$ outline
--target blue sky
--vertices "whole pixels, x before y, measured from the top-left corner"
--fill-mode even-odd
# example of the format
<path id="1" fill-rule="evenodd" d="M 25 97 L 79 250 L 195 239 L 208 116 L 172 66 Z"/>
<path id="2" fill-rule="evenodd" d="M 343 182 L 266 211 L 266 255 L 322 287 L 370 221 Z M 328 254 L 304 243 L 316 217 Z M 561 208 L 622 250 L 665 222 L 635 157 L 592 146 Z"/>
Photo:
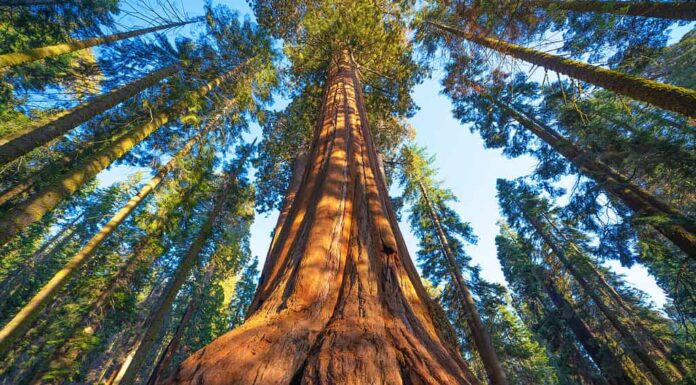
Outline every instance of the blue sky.
<path id="1" fill-rule="evenodd" d="M 536 163 L 530 156 L 511 159 L 504 158 L 499 150 L 485 149 L 478 134 L 474 134 L 452 117 L 450 100 L 440 93 L 440 73 L 436 72 L 432 77 L 413 89 L 413 98 L 421 110 L 410 120 L 417 133 L 416 141 L 427 148 L 429 153 L 437 154 L 435 164 L 446 187 L 451 189 L 460 200 L 452 206 L 465 221 L 470 222 L 479 239 L 478 243 L 466 248 L 474 263 L 481 266 L 483 277 L 491 281 L 504 283 L 504 278 L 497 260 L 494 239 L 498 232 L 497 222 L 501 219 L 496 197 L 495 181 L 499 178 L 515 178 L 530 174 Z M 624 275 L 628 283 L 650 294 L 657 306 L 662 306 L 666 300 L 664 294 L 641 265 L 627 269 L 614 262 L 608 262 L 608 266 L 616 272 Z M 253 254 L 263 262 L 271 239 L 270 235 L 277 218 L 277 211 L 266 215 L 258 215 L 252 227 L 251 247 Z M 101 182 L 107 184 L 135 171 L 132 167 L 115 167 L 99 175 Z M 203 2 L 195 0 L 183 0 L 181 4 L 190 17 L 202 14 Z M 251 12 L 245 1 L 239 0 L 215 1 L 227 5 L 243 14 L 251 16 Z M 413 257 L 417 248 L 417 242 L 404 221 L 401 225 L 410 253 Z M 259 127 L 254 124 L 247 140 L 260 135 Z M 673 40 L 678 39 L 688 28 L 679 28 L 673 35 Z M 284 106 L 284 101 L 278 102 Z"/>

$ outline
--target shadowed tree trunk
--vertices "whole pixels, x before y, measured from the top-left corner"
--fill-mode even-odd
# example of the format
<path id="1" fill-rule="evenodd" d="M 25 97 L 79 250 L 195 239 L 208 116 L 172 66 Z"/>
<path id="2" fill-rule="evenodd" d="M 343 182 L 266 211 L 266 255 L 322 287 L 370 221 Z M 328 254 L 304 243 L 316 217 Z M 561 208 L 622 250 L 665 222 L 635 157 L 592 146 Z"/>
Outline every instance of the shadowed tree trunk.
<path id="1" fill-rule="evenodd" d="M 521 211 L 537 233 L 578 283 L 612 325 L 621 336 L 624 342 L 626 350 L 633 353 L 655 379 L 662 385 L 671 385 L 673 382 L 669 377 L 651 356 L 629 328 L 621 321 L 616 313 L 606 305 L 605 301 L 587 281 L 568 258 L 563 250 L 559 247 L 551 236 L 542 226 L 536 217 L 521 208 Z"/>
<path id="2" fill-rule="evenodd" d="M 27 153 L 63 135 L 69 131 L 99 114 L 111 108 L 155 84 L 161 80 L 175 73 L 179 69 L 179 65 L 172 65 L 151 73 L 142 78 L 110 92 L 99 96 L 40 126 L 18 131 L 0 141 L 0 166 L 10 162 Z"/>
<path id="3" fill-rule="evenodd" d="M 557 310 L 559 315 L 566 323 L 585 350 L 600 369 L 607 382 L 611 385 L 636 385 L 635 381 L 629 375 L 622 364 L 620 359 L 597 339 L 588 326 L 579 316 L 571 304 L 558 290 L 552 282 L 550 277 L 543 276 L 539 270 L 535 268 L 536 276 L 539 281 Z"/>
<path id="4" fill-rule="evenodd" d="M 440 223 L 439 217 L 433 206 L 426 189 L 422 182 L 419 179 L 418 183 L 421 195 L 427 207 L 436 231 L 442 251 L 446 259 L 448 269 L 453 280 L 461 303 L 466 312 L 466 322 L 473 338 L 476 349 L 480 356 L 491 385 L 502 385 L 508 383 L 505 373 L 493 345 L 489 334 L 482 322 L 473 297 L 461 274 L 461 268 L 456 261 L 449 243 Z"/>
<path id="5" fill-rule="evenodd" d="M 90 180 L 116 160 L 123 156 L 160 127 L 170 121 L 172 113 L 164 111 L 155 115 L 150 122 L 132 130 L 117 140 L 113 145 L 101 152 L 84 159 L 54 182 L 32 195 L 29 199 L 10 210 L 0 220 L 0 245 L 5 244 L 27 226 L 41 219 L 45 213 L 51 210 L 63 200 L 75 192 L 86 182 Z M 204 96 L 214 88 L 233 77 L 250 60 L 246 60 L 241 64 L 195 91 L 197 95 Z M 186 108 L 188 101 L 180 101 L 171 110 L 175 113 Z"/>
<path id="6" fill-rule="evenodd" d="M 609 193 L 621 201 L 638 215 L 657 216 L 665 216 L 670 220 L 651 223 L 653 227 L 688 255 L 692 258 L 696 258 L 696 237 L 693 221 L 677 209 L 667 204 L 591 154 L 587 153 L 546 125 L 520 112 L 516 109 L 491 95 L 478 86 L 482 97 L 492 104 L 501 109 L 550 146 L 588 176 L 594 179 Z"/>
<path id="7" fill-rule="evenodd" d="M 186 281 L 200 257 L 200 253 L 208 240 L 215 224 L 222 211 L 238 175 L 243 168 L 254 145 L 253 143 L 246 151 L 234 170 L 226 178 L 224 184 L 216 196 L 214 204 L 201 228 L 180 263 L 174 275 L 169 282 L 161 300 L 155 309 L 149 316 L 143 333 L 140 342 L 132 354 L 132 358 L 122 367 L 114 383 L 134 384 L 136 380 L 137 375 L 151 349 L 156 343 L 165 321 L 166 316 L 169 312 L 178 292 Z"/>
<path id="8" fill-rule="evenodd" d="M 216 340 L 187 359 L 167 384 L 245 385 L 296 384 L 473 384 L 477 383 L 457 351 L 454 340 L 446 337 L 445 332 L 451 329 L 441 311 L 428 296 L 408 254 L 389 201 L 386 184 L 379 171 L 376 152 L 367 123 L 366 113 L 355 66 L 345 52 L 334 57 L 329 69 L 321 112 L 302 182 L 266 260 L 260 283 L 244 324 Z"/>
<path id="9" fill-rule="evenodd" d="M 66 263 L 17 314 L 0 331 L 0 353 L 4 352 L 9 346 L 29 328 L 33 320 L 46 305 L 52 301 L 61 288 L 67 284 L 75 273 L 87 262 L 94 252 L 118 227 L 162 181 L 167 174 L 177 165 L 180 159 L 189 153 L 195 144 L 207 131 L 207 127 L 187 142 L 185 146 L 147 183 L 117 212 L 113 216 L 87 244 Z"/>
<path id="10" fill-rule="evenodd" d="M 501 53 L 586 82 L 634 99 L 648 103 L 667 110 L 677 112 L 689 117 L 696 117 L 696 90 L 662 83 L 585 63 L 580 61 L 569 59 L 528 48 L 482 35 L 473 33 L 431 21 L 425 22 L 441 30 L 463 38 L 477 44 L 497 51 Z"/>
<path id="11" fill-rule="evenodd" d="M 611 14 L 633 16 L 639 16 L 677 20 L 696 20 L 696 3 L 692 1 L 658 2 L 656 1 L 631 1 L 565 0 L 530 0 L 527 4 L 534 7 L 548 8 L 580 12 L 604 13 Z"/>
<path id="12" fill-rule="evenodd" d="M 162 30 L 177 27 L 196 22 L 197 20 L 179 22 L 125 32 L 82 40 L 79 40 L 56 45 L 37 48 L 23 52 L 11 53 L 0 55 L 0 68 L 4 68 L 64 54 L 99 45 L 105 44 Z"/>
<path id="13" fill-rule="evenodd" d="M 207 267 L 205 275 L 190 299 L 183 315 L 176 328 L 175 332 L 155 366 L 146 385 L 155 385 L 161 379 L 171 363 L 171 361 L 178 350 L 181 342 L 181 338 L 189 323 L 198 310 L 202 294 L 209 284 L 215 271 L 215 264 L 212 260 Z"/>

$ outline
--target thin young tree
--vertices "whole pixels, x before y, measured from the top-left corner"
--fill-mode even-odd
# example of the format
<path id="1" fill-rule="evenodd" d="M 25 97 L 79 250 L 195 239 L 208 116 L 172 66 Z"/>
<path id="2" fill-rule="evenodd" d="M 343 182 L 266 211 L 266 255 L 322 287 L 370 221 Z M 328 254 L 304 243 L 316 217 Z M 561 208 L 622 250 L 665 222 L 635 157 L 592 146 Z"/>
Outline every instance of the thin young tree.
<path id="1" fill-rule="evenodd" d="M 245 167 L 247 159 L 254 147 L 255 142 L 245 148 L 240 159 L 236 163 L 235 168 L 225 175 L 223 184 L 215 197 L 213 205 L 204 223 L 179 264 L 178 268 L 165 289 L 164 293 L 158 304 L 148 318 L 145 329 L 130 359 L 123 365 L 113 384 L 118 384 L 122 382 L 126 384 L 134 383 L 138 372 L 144 363 L 146 357 L 150 350 L 156 343 L 160 332 L 164 324 L 165 318 L 171 307 L 177 294 L 200 258 L 200 254 L 212 232 L 214 226 L 222 212 L 225 204 L 232 192 L 239 174 Z"/>
<path id="2" fill-rule="evenodd" d="M 64 54 L 69 53 L 88 48 L 134 37 L 158 31 L 182 26 L 188 24 L 197 22 L 200 20 L 192 20 L 188 21 L 176 22 L 162 25 L 125 32 L 82 40 L 78 40 L 67 43 L 37 48 L 28 51 L 22 52 L 11 53 L 0 55 L 0 68 L 4 68 L 14 66 Z"/>
<path id="3" fill-rule="evenodd" d="M 6 213 L 0 221 L 0 243 L 4 244 L 28 225 L 40 219 L 44 214 L 52 209 L 64 199 L 74 193 L 87 181 L 93 178 L 112 163 L 123 156 L 158 129 L 169 122 L 174 117 L 170 111 L 163 111 L 158 113 L 147 123 L 133 129 L 116 141 L 113 145 L 101 152 L 82 160 L 67 172 L 59 177 L 56 181 L 32 195 L 28 200 L 14 207 Z M 201 98 L 218 86 L 234 77 L 250 60 L 246 60 L 224 74 L 212 80 L 191 94 Z M 186 108 L 188 101 L 179 101 L 170 110 L 176 113 Z"/>
<path id="4" fill-rule="evenodd" d="M 63 135 L 72 129 L 122 102 L 177 72 L 180 68 L 176 63 L 153 72 L 141 78 L 93 99 L 67 112 L 47 121 L 39 126 L 31 126 L 23 130 L 18 130 L 0 140 L 0 166 L 10 162 L 33 150 L 42 146 Z"/>
<path id="5" fill-rule="evenodd" d="M 429 169 L 427 162 L 418 148 L 406 147 L 402 150 L 403 174 L 402 182 L 406 187 L 405 195 L 410 196 L 415 195 L 416 204 L 422 205 L 426 210 L 436 234 L 446 265 L 462 306 L 467 314 L 466 320 L 468 328 L 473 338 L 476 349 L 484 365 L 486 373 L 491 384 L 508 384 L 505 372 L 494 347 L 489 333 L 482 321 L 473 296 L 462 275 L 463 266 L 459 263 L 445 230 L 442 226 L 438 208 L 443 204 L 439 201 L 446 192 L 440 191 L 434 184 L 432 177 L 433 171 Z M 433 198 L 439 200 L 433 203 Z"/>

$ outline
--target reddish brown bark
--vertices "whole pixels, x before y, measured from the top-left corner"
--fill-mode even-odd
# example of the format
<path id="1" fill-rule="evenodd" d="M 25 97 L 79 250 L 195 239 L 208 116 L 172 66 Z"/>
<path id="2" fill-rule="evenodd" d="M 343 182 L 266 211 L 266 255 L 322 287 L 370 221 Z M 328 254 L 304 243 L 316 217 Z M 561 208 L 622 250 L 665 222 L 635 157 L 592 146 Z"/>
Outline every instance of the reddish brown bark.
<path id="1" fill-rule="evenodd" d="M 260 284 L 245 323 L 189 357 L 166 384 L 246 385 L 287 384 L 477 384 L 476 380 L 444 332 L 449 330 L 437 308 L 427 294 L 408 254 L 388 198 L 386 183 L 379 172 L 376 152 L 370 134 L 356 70 L 348 55 L 344 53 L 333 62 L 330 69 L 320 118 L 306 170 L 287 217 L 267 258 Z"/>

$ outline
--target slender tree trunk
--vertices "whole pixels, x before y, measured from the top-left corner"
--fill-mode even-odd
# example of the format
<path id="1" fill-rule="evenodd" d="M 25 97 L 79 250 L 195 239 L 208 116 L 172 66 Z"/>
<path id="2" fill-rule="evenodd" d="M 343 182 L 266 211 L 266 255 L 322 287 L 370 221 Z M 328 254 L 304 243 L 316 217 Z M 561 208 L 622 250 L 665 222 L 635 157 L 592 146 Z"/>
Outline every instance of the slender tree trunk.
<path id="1" fill-rule="evenodd" d="M 147 28 L 98 37 L 50 46 L 42 47 L 33 49 L 23 52 L 11 53 L 0 55 L 0 69 L 4 68 L 64 54 L 99 45 L 105 44 L 162 30 L 181 26 L 199 21 L 197 20 L 191 20 L 193 21 L 178 22 Z"/>
<path id="2" fill-rule="evenodd" d="M 175 64 L 153 72 L 142 78 L 110 92 L 97 97 L 61 116 L 38 127 L 32 127 L 16 132 L 0 141 L 0 166 L 10 162 L 31 151 L 63 135 L 72 129 L 150 87 L 179 70 L 179 66 Z"/>
<path id="3" fill-rule="evenodd" d="M 696 4 L 692 1 L 656 2 L 658 1 L 630 1 L 580 0 L 568 0 L 564 1 L 554 0 L 530 0 L 529 5 L 535 7 L 556 9 L 579 12 L 603 13 L 620 15 L 649 17 L 676 20 L 696 20 Z"/>
<path id="4" fill-rule="evenodd" d="M 537 219 L 523 210 L 524 215 L 538 234 L 579 284 L 600 310 L 603 315 L 608 319 L 614 328 L 618 331 L 625 343 L 626 348 L 636 356 L 654 378 L 662 385 L 672 385 L 672 381 L 649 354 L 644 347 L 633 334 L 611 309 L 607 306 L 603 299 L 590 285 L 584 277 L 575 267 L 568 258 L 565 253 L 556 243 L 548 233 L 541 225 Z"/>
<path id="5" fill-rule="evenodd" d="M 463 38 L 480 45 L 545 68 L 592 84 L 631 98 L 648 103 L 667 110 L 677 112 L 692 118 L 696 116 L 696 90 L 676 86 L 658 82 L 581 62 L 576 60 L 568 59 L 477 34 L 469 32 L 431 21 L 425 22 L 441 30 Z"/>
<path id="6" fill-rule="evenodd" d="M 24 6 L 47 5 L 55 5 L 67 2 L 63 0 L 0 0 L 0 6 Z"/>
<path id="7" fill-rule="evenodd" d="M 463 307 L 467 313 L 466 320 L 474 341 L 477 350 L 483 362 L 490 384 L 495 385 L 503 385 L 508 383 L 505 373 L 496 352 L 489 334 L 484 326 L 472 295 L 461 274 L 461 270 L 456 261 L 446 236 L 441 226 L 439 218 L 434 208 L 427 192 L 420 179 L 418 183 L 421 195 L 427 207 L 441 246 L 442 251 L 446 259 L 449 272 L 451 277 L 454 282 L 461 302 Z"/>
<path id="8" fill-rule="evenodd" d="M 376 153 L 367 123 L 364 102 L 355 66 L 347 51 L 332 58 L 323 99 L 322 110 L 303 180 L 273 248 L 266 259 L 265 275 L 260 283 L 244 324 L 216 340 L 190 357 L 181 365 L 169 384 L 303 384 L 307 385 L 375 383 L 388 384 L 477 384 L 459 354 L 453 341 L 446 339 L 444 332 L 452 328 L 442 322 L 437 307 L 428 296 L 408 255 L 389 201 L 386 183 L 379 173 Z"/>
<path id="9" fill-rule="evenodd" d="M 122 375 L 113 383 L 130 384 L 134 383 L 147 355 L 155 344 L 162 328 L 166 317 L 170 310 L 176 296 L 188 277 L 199 258 L 200 253 L 209 237 L 218 218 L 222 214 L 222 210 L 238 174 L 242 170 L 251 151 L 253 145 L 246 152 L 238 164 L 236 170 L 231 172 L 215 199 L 214 205 L 192 244 L 183 258 L 170 282 L 165 290 L 163 297 L 157 307 L 150 315 L 140 344 L 134 352 L 125 370 L 121 370 Z"/>
<path id="10" fill-rule="evenodd" d="M 53 183 L 35 194 L 26 201 L 7 212 L 0 222 L 0 245 L 4 244 L 30 224 L 41 219 L 45 213 L 53 209 L 56 205 L 79 189 L 84 183 L 94 177 L 113 162 L 121 157 L 163 125 L 170 121 L 171 117 L 169 112 L 160 112 L 153 117 L 151 121 L 127 133 L 107 149 L 83 160 Z M 203 96 L 223 82 L 231 78 L 249 61 L 247 60 L 227 73 L 213 80 L 196 91 L 198 95 Z M 176 104 L 174 111 L 186 108 L 187 101 L 183 101 Z M 2 333 L 0 333 L 0 341 L 2 338 Z"/>
<path id="11" fill-rule="evenodd" d="M 28 329 L 33 320 L 46 305 L 51 302 L 60 289 L 65 286 L 73 276 L 92 255 L 105 239 L 111 235 L 119 226 L 161 182 L 164 178 L 178 163 L 181 158 L 189 153 L 195 144 L 207 131 L 204 130 L 195 135 L 166 165 L 162 167 L 154 177 L 141 188 L 139 192 L 126 203 L 74 257 L 43 286 L 39 292 L 21 309 L 19 313 L 0 330 L 0 353 L 4 352 L 22 333 Z"/>
<path id="12" fill-rule="evenodd" d="M 600 369 L 603 375 L 610 385 L 637 385 L 631 377 L 626 371 L 619 358 L 598 340 L 584 321 L 579 316 L 571 304 L 558 290 L 554 284 L 551 277 L 542 276 L 541 270 L 535 270 L 537 278 L 548 295 L 553 304 L 557 309 L 559 314 L 571 330 L 585 350 Z"/>
<path id="13" fill-rule="evenodd" d="M 651 223 L 652 226 L 692 258 L 696 258 L 696 232 L 692 220 L 675 208 L 667 204 L 633 182 L 627 177 L 581 149 L 546 125 L 518 111 L 511 106 L 498 100 L 483 90 L 481 96 L 511 116 L 527 129 L 545 142 L 584 173 L 598 182 L 609 193 L 620 200 L 636 213 L 651 216 L 666 216 L 670 220 L 665 222 Z"/>
<path id="14" fill-rule="evenodd" d="M 171 340 L 167 345 L 163 353 L 157 362 L 146 385 L 155 385 L 159 380 L 163 378 L 165 372 L 169 367 L 174 356 L 178 350 L 181 342 L 181 338 L 189 323 L 198 310 L 201 297 L 204 291 L 208 286 L 212 278 L 215 271 L 215 263 L 211 261 L 202 280 L 198 285 L 196 292 L 192 296 Z"/>
<path id="15" fill-rule="evenodd" d="M 60 249 L 77 235 L 74 226 L 76 222 L 82 218 L 83 214 L 80 214 L 68 223 L 63 226 L 55 235 L 48 240 L 26 261 L 17 269 L 8 275 L 0 284 L 0 297 L 5 298 L 10 298 L 17 288 L 23 285 L 23 284 L 36 266 L 44 263 L 55 251 Z"/>
<path id="16" fill-rule="evenodd" d="M 679 381 L 689 373 L 681 362 L 673 358 L 669 349 L 661 339 L 654 335 L 642 321 L 641 319 L 634 317 L 636 309 L 629 305 L 624 299 L 606 279 L 603 275 L 592 262 L 588 260 L 578 247 L 562 233 L 546 214 L 542 213 L 546 223 L 550 225 L 553 229 L 563 237 L 565 242 L 573 249 L 577 259 L 579 258 L 595 278 L 599 286 L 598 290 L 602 295 L 607 296 L 619 307 L 623 310 L 625 317 L 631 325 L 637 329 L 642 336 L 648 339 L 658 357 L 663 360 L 676 379 Z M 583 273 L 583 276 L 587 275 Z"/>

